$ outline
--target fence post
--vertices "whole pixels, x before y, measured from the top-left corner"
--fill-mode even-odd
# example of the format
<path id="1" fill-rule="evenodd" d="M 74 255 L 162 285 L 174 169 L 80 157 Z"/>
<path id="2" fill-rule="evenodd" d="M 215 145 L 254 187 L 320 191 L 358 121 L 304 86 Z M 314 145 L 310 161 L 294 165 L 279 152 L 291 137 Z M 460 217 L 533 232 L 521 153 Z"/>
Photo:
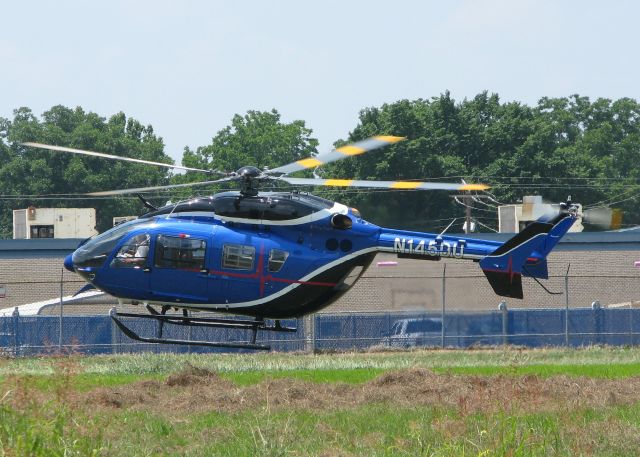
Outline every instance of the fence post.
<path id="1" fill-rule="evenodd" d="M 192 329 L 193 327 L 192 325 L 188 325 L 187 327 L 188 333 L 188 337 L 187 337 L 189 341 L 193 341 Z M 192 346 L 190 343 L 188 346 L 188 354 L 191 354 L 192 352 Z M 186 310 L 186 314 L 189 319 L 191 316 L 191 312 L 190 310 Z"/>
<path id="2" fill-rule="evenodd" d="M 117 342 L 119 334 L 115 323 L 111 316 L 114 316 L 116 312 L 116 307 L 112 307 L 109 312 L 109 319 L 111 326 L 111 349 L 113 354 L 119 353 L 118 346 Z"/>
<path id="3" fill-rule="evenodd" d="M 498 308 L 502 313 L 502 333 L 503 345 L 507 346 L 508 342 L 508 310 L 506 301 L 503 300 L 499 303 Z"/>
<path id="4" fill-rule="evenodd" d="M 60 286 L 60 301 L 59 324 L 59 337 L 58 348 L 60 354 L 62 352 L 63 332 L 63 306 L 64 302 L 63 297 L 63 288 L 64 268 L 61 269 Z"/>
<path id="5" fill-rule="evenodd" d="M 601 310 L 601 305 L 598 300 L 594 300 L 591 305 L 591 309 L 593 310 L 593 323 L 592 328 L 594 336 L 590 344 L 593 344 L 595 339 L 595 343 L 599 344 L 603 343 L 601 319 L 602 319 Z"/>
<path id="6" fill-rule="evenodd" d="M 441 324 L 441 347 L 445 349 L 445 327 L 446 305 L 446 262 L 443 266 L 442 287 L 442 301 Z"/>
<path id="7" fill-rule="evenodd" d="M 13 320 L 13 333 L 14 353 L 14 357 L 18 357 L 18 351 L 19 343 L 18 345 L 19 317 L 19 310 L 17 306 L 16 306 L 12 314 Z"/>
<path id="8" fill-rule="evenodd" d="M 633 301 L 630 301 L 629 316 L 629 345 L 633 345 L 634 344 L 633 339 Z"/>
<path id="9" fill-rule="evenodd" d="M 317 317 L 318 317 L 317 313 L 314 313 L 311 318 L 312 343 L 312 353 L 316 354 L 317 350 Z"/>
<path id="10" fill-rule="evenodd" d="M 569 344 L 569 283 L 568 279 L 569 275 L 570 264 L 569 262 L 565 276 L 565 344 L 568 348 Z"/>
<path id="11" fill-rule="evenodd" d="M 305 352 L 313 354 L 315 351 L 315 333 L 314 329 L 315 325 L 315 314 L 310 314 L 302 318 L 303 338 L 305 342 Z"/>

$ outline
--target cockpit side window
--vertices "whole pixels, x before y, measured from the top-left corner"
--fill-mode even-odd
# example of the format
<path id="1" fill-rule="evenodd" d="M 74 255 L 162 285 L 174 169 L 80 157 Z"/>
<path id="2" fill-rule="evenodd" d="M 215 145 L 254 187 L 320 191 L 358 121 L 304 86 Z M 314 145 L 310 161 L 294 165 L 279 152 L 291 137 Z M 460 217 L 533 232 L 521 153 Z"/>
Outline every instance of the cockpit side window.
<path id="1" fill-rule="evenodd" d="M 141 268 L 146 262 L 148 256 L 150 243 L 150 234 L 139 234 L 134 236 L 123 245 L 118 251 L 111 263 L 111 268 Z"/>
<path id="2" fill-rule="evenodd" d="M 155 266 L 161 268 L 170 268 L 188 270 L 201 270 L 205 268 L 206 241 L 194 238 L 183 238 L 174 236 L 158 235 L 156 242 L 154 261 Z"/>
<path id="3" fill-rule="evenodd" d="M 97 267 L 102 265 L 106 259 L 124 236 L 131 230 L 141 228 L 145 224 L 150 226 L 154 223 L 146 219 L 137 219 L 119 225 L 103 233 L 92 238 L 88 241 L 80 246 L 73 254 L 73 264 L 80 267 L 87 266 Z"/>

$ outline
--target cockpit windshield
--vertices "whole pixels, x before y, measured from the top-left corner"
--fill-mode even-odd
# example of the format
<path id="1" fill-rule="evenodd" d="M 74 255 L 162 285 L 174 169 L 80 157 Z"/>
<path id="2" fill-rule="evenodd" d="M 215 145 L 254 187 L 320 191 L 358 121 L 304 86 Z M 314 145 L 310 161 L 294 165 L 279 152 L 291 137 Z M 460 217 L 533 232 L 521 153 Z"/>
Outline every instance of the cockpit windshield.
<path id="1" fill-rule="evenodd" d="M 116 226 L 92 238 L 84 244 L 78 247 L 72 257 L 73 264 L 78 267 L 97 267 L 102 266 L 110 253 L 118 243 L 120 239 L 134 228 L 138 228 L 147 225 L 154 225 L 149 219 L 136 219 Z"/>

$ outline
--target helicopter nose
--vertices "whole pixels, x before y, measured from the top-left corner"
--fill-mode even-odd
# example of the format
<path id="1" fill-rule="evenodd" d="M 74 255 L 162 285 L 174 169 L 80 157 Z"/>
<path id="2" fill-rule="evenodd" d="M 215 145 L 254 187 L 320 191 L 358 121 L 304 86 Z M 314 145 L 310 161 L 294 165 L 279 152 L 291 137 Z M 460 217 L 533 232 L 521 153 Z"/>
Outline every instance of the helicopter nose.
<path id="1" fill-rule="evenodd" d="M 75 272 L 72 259 L 72 254 L 70 254 L 66 256 L 64 260 L 64 266 L 68 271 Z"/>

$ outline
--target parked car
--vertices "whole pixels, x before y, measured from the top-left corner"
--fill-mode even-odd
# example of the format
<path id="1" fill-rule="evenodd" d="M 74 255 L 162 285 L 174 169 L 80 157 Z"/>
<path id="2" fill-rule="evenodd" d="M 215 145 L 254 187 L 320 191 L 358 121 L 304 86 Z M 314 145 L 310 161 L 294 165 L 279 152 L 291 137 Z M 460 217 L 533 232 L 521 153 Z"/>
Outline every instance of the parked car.
<path id="1" fill-rule="evenodd" d="M 384 341 L 387 346 L 405 348 L 419 346 L 433 346 L 440 345 L 442 332 L 442 318 L 409 318 L 398 320 L 392 325 L 390 333 Z"/>

